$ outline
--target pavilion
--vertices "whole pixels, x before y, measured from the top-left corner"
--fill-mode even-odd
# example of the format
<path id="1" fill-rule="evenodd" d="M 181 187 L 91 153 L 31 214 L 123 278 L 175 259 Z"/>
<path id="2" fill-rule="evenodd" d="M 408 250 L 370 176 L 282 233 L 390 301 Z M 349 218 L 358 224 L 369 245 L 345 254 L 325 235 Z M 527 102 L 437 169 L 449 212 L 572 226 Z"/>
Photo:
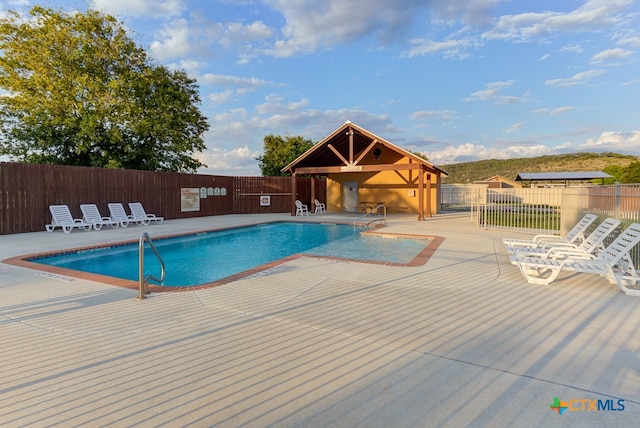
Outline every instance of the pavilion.
<path id="1" fill-rule="evenodd" d="M 292 204 L 292 214 L 295 214 L 294 202 L 296 198 L 295 176 L 308 175 L 312 177 L 312 193 L 311 200 L 315 199 L 313 181 L 315 177 L 323 176 L 327 177 L 327 196 L 326 207 L 328 211 L 361 212 L 384 204 L 388 212 L 416 213 L 419 221 L 439 212 L 440 206 L 440 190 L 441 178 L 448 174 L 416 154 L 409 152 L 347 120 L 345 123 L 281 170 L 290 173 L 293 178 Z"/>

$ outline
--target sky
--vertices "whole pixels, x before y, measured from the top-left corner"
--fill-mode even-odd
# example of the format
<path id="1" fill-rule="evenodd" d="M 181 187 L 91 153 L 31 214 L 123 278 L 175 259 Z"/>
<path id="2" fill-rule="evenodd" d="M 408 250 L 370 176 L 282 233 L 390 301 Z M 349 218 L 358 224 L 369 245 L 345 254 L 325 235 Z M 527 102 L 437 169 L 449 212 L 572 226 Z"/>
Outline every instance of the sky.
<path id="1" fill-rule="evenodd" d="M 67 12 L 97 9 L 117 17 L 129 31 L 129 36 L 161 64 L 183 70 L 198 81 L 202 103 L 200 107 L 212 128 L 204 135 L 207 150 L 196 156 L 208 166 L 198 172 L 222 175 L 261 175 L 256 158 L 262 154 L 265 135 L 300 136 L 317 143 L 348 120 L 409 151 L 424 153 L 435 166 L 486 159 L 516 158 L 578 152 L 615 152 L 640 156 L 640 1 L 628 0 L 131 0 L 58 1 L 0 0 L 0 16 L 11 10 L 26 10 L 36 4 Z"/>

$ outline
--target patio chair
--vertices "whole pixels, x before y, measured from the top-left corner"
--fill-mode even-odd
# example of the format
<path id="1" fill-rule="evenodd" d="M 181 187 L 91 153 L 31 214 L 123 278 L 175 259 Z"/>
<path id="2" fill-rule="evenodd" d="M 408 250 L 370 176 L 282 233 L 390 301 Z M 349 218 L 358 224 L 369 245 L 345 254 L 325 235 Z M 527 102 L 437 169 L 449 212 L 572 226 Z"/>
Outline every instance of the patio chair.
<path id="1" fill-rule="evenodd" d="M 516 239 L 511 239 L 507 238 L 503 239 L 503 243 L 508 247 L 513 247 L 517 246 L 524 247 L 539 247 L 546 243 L 561 242 L 567 242 L 575 244 L 578 244 L 585 239 L 584 233 L 591 224 L 597 219 L 597 215 L 593 214 L 586 214 L 563 238 L 557 235 L 541 234 L 536 235 L 532 240 Z"/>
<path id="2" fill-rule="evenodd" d="M 545 259 L 538 257 L 528 257 L 516 259 L 521 272 L 530 284 L 542 284 L 547 285 L 554 281 L 562 271 L 597 274 L 609 280 L 609 282 L 617 284 L 620 289 L 628 295 L 640 296 L 640 288 L 629 288 L 630 285 L 635 285 L 640 279 L 631 259 L 630 252 L 640 241 L 640 224 L 633 223 L 595 258 L 581 258 L 576 256 L 565 259 Z"/>
<path id="3" fill-rule="evenodd" d="M 133 216 L 129 215 L 125 212 L 124 206 L 120 203 L 109 203 L 108 206 L 110 213 L 110 218 L 111 220 L 119 222 L 122 227 L 127 227 L 130 223 L 135 223 L 142 226 L 142 221 L 136 221 Z"/>
<path id="4" fill-rule="evenodd" d="M 517 246 L 511 247 L 507 247 L 507 251 L 512 252 L 511 260 L 512 264 L 516 264 L 515 259 L 525 257 L 562 258 L 566 258 L 576 254 L 579 256 L 594 256 L 605 248 L 604 241 L 620 225 L 621 221 L 613 218 L 607 218 L 591 233 L 578 245 L 568 242 L 549 242 L 537 247 L 521 247 Z"/>
<path id="5" fill-rule="evenodd" d="M 159 217 L 154 214 L 147 214 L 144 209 L 142 204 L 138 202 L 128 204 L 131 211 L 131 215 L 135 221 L 141 221 L 143 225 L 147 225 L 153 222 L 158 224 L 163 223 L 164 217 Z"/>
<path id="6" fill-rule="evenodd" d="M 83 221 L 82 219 L 74 219 L 67 205 L 52 205 L 48 207 L 52 216 L 52 220 L 51 224 L 46 224 L 44 229 L 48 232 L 53 232 L 58 226 L 62 229 L 64 233 L 70 233 L 74 228 L 83 229 L 87 231 L 91 230 L 92 225 Z"/>
<path id="7" fill-rule="evenodd" d="M 326 206 L 325 204 L 320 202 L 318 199 L 314 199 L 315 209 L 315 214 L 326 214 Z"/>
<path id="8" fill-rule="evenodd" d="M 296 216 L 301 215 L 299 216 L 309 215 L 309 213 L 307 205 L 301 204 L 303 203 L 299 200 L 297 200 L 295 201 L 296 209 Z"/>
<path id="9" fill-rule="evenodd" d="M 80 208 L 83 214 L 83 221 L 88 224 L 92 225 L 95 230 L 100 230 L 104 226 L 113 227 L 117 227 L 120 225 L 120 221 L 113 220 L 109 217 L 103 217 L 95 204 L 81 204 Z"/>

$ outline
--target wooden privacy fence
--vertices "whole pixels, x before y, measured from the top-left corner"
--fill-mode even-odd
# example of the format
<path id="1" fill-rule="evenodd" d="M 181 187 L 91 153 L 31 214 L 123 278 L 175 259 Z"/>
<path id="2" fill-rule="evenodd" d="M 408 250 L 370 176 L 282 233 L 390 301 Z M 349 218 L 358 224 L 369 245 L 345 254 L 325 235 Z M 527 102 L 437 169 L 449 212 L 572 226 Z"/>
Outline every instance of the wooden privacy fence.
<path id="1" fill-rule="evenodd" d="M 142 202 L 146 211 L 172 219 L 242 213 L 286 213 L 291 211 L 291 201 L 292 177 L 238 177 L 131 170 L 0 162 L 0 235 L 44 230 L 44 225 L 50 222 L 49 205 L 67 204 L 75 218 L 81 218 L 80 204 L 94 203 L 104 215 L 108 215 L 107 204 L 120 202 L 127 208 L 128 202 Z M 311 177 L 297 178 L 298 198 L 309 204 L 311 195 Z M 316 197 L 326 201 L 326 184 L 324 180 L 314 179 Z"/>
<path id="2" fill-rule="evenodd" d="M 237 214 L 260 213 L 283 213 L 292 211 L 292 177 L 234 177 L 233 212 Z M 313 181 L 315 198 L 326 201 L 326 180 L 317 178 L 313 180 L 309 177 L 297 177 L 296 188 L 297 192 L 296 197 L 311 209 L 313 205 L 311 193 L 311 185 Z"/>

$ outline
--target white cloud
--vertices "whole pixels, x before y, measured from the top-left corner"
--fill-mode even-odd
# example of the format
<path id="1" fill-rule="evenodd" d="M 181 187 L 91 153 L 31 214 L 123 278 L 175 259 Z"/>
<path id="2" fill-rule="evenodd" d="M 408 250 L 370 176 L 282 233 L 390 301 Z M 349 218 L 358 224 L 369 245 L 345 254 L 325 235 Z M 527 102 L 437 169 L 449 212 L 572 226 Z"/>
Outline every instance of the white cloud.
<path id="1" fill-rule="evenodd" d="M 562 52 L 562 53 L 566 52 L 577 53 L 582 53 L 584 49 L 580 45 L 573 43 L 570 44 L 565 46 L 559 49 L 558 52 Z"/>
<path id="2" fill-rule="evenodd" d="M 553 115 L 553 116 L 562 114 L 573 109 L 573 107 L 569 106 L 562 106 L 564 107 L 559 107 L 550 111 L 550 114 Z"/>
<path id="3" fill-rule="evenodd" d="M 636 36 L 631 36 L 633 37 L 625 37 L 618 40 L 617 44 L 628 45 L 630 45 L 637 48 L 640 48 L 640 37 Z"/>
<path id="4" fill-rule="evenodd" d="M 198 74 L 199 70 L 207 66 L 206 64 L 200 61 L 195 60 L 191 59 L 185 59 L 178 61 L 180 62 L 174 66 L 178 69 L 184 70 L 190 75 L 194 75 Z"/>
<path id="5" fill-rule="evenodd" d="M 179 18 L 166 25 L 158 32 L 163 41 L 155 41 L 150 44 L 150 53 L 156 58 L 163 60 L 174 58 L 186 57 L 195 50 L 194 45 L 192 32 L 187 20 L 183 18 Z"/>
<path id="6" fill-rule="evenodd" d="M 242 77 L 227 75 L 208 73 L 202 76 L 200 80 L 204 83 L 228 87 L 236 87 L 246 91 L 253 91 L 258 89 L 258 88 L 270 85 L 274 85 L 274 83 L 261 79 L 253 77 Z"/>
<path id="7" fill-rule="evenodd" d="M 427 111 L 418 111 L 411 114 L 410 118 L 414 120 L 425 120 L 435 118 L 441 119 L 446 121 L 450 120 L 455 114 L 455 112 L 451 110 L 429 110 Z"/>
<path id="8" fill-rule="evenodd" d="M 572 77 L 568 78 L 564 78 L 550 79 L 545 81 L 545 85 L 551 86 L 566 87 L 570 87 L 578 85 L 584 85 L 588 84 L 591 80 L 602 75 L 606 73 L 604 70 L 596 69 L 584 72 L 576 73 Z"/>
<path id="9" fill-rule="evenodd" d="M 505 143 L 500 147 L 491 147 L 480 144 L 467 143 L 456 146 L 450 146 L 439 150 L 427 151 L 416 149 L 426 153 L 430 160 L 437 165 L 445 165 L 453 163 L 464 162 L 487 159 L 498 159 L 523 158 L 578 151 L 590 151 L 601 152 L 605 151 L 631 154 L 636 156 L 640 155 L 640 130 L 628 132 L 609 131 L 601 133 L 597 138 L 587 138 L 584 143 L 576 145 L 570 142 L 561 143 L 552 147 L 537 143 L 525 144 L 511 143 Z"/>
<path id="10" fill-rule="evenodd" d="M 462 162 L 472 162 L 477 160 L 494 159 L 526 158 L 560 153 L 585 151 L 626 153 L 636 156 L 640 156 L 640 130 L 628 132 L 610 131 L 601 133 L 597 138 L 587 138 L 581 145 L 566 141 L 552 146 L 537 143 L 523 144 L 515 142 L 511 143 L 507 142 L 494 146 L 486 146 L 481 144 L 467 143 L 456 146 L 452 145 L 438 150 L 428 151 L 420 150 L 426 153 L 430 161 L 437 165 L 444 165 L 446 170 L 446 164 Z M 583 131 L 573 133 L 580 136 Z"/>
<path id="11" fill-rule="evenodd" d="M 210 36 L 215 38 L 218 43 L 226 48 L 232 49 L 237 47 L 244 43 L 267 39 L 273 36 L 273 30 L 261 21 L 258 21 L 248 24 L 237 22 L 225 24 L 216 24 L 209 28 L 208 32 Z"/>
<path id="12" fill-rule="evenodd" d="M 608 49 L 600 52 L 592 56 L 591 62 L 595 64 L 609 61 L 614 60 L 619 60 L 627 57 L 633 54 L 633 51 L 619 48 L 614 48 L 612 49 Z"/>
<path id="13" fill-rule="evenodd" d="M 253 150 L 246 146 L 242 146 L 229 150 L 221 148 L 215 148 L 196 156 L 201 162 L 207 165 L 207 168 L 202 168 L 197 172 L 216 175 L 235 176 L 257 176 L 261 175 L 256 158 L 260 155 L 259 151 Z"/>
<path id="14" fill-rule="evenodd" d="M 421 56 L 435 53 L 439 53 L 448 58 L 462 59 L 469 55 L 464 53 L 464 51 L 476 45 L 476 43 L 473 39 L 469 38 L 454 40 L 435 41 L 428 39 L 419 38 L 410 40 L 410 42 L 413 46 L 404 56 L 410 57 Z"/>
<path id="15" fill-rule="evenodd" d="M 422 0 L 379 0 L 374 3 L 366 0 L 300 0 L 296 1 L 282 0 L 272 0 L 268 3 L 285 17 L 286 23 L 282 30 L 283 37 L 275 42 L 269 53 L 278 57 L 287 57 L 302 53 L 331 48 L 335 45 L 349 43 L 372 35 L 381 44 L 402 39 L 421 14 L 428 12 L 436 20 L 441 19 L 476 24 L 488 21 L 488 11 L 495 5 L 495 0 L 452 0 L 445 2 L 426 2 Z M 424 40 L 416 41 L 417 47 L 413 49 L 409 55 L 423 55 L 430 52 L 445 52 L 452 53 L 468 44 L 468 41 L 448 41 L 442 42 Z"/>
<path id="16" fill-rule="evenodd" d="M 596 138 L 588 138 L 585 143 L 581 144 L 578 148 L 581 150 L 603 150 L 615 152 L 623 152 L 640 154 L 640 131 L 637 130 L 630 132 L 609 131 L 603 132 Z"/>
<path id="17" fill-rule="evenodd" d="M 515 82 L 512 80 L 509 81 L 495 82 L 485 84 L 486 89 L 472 93 L 469 97 L 465 98 L 464 101 L 486 101 L 501 105 L 505 105 L 528 100 L 527 94 L 521 96 L 505 95 L 501 94 L 503 89 L 511 86 Z"/>
<path id="18" fill-rule="evenodd" d="M 573 107 L 569 106 L 562 106 L 564 107 L 560 107 L 553 109 L 547 108 L 543 108 L 534 110 L 534 113 L 539 114 L 547 114 L 553 116 L 559 115 L 567 112 L 573 109 Z"/>
<path id="19" fill-rule="evenodd" d="M 450 126 L 458 117 L 457 112 L 450 110 L 428 110 L 426 111 L 417 111 L 410 114 L 409 118 L 412 120 L 420 121 L 424 122 L 429 121 L 434 121 L 438 122 L 442 126 Z"/>
<path id="20" fill-rule="evenodd" d="M 300 100 L 295 102 L 291 102 L 287 104 L 287 110 L 296 110 L 296 111 L 308 106 L 309 102 L 309 100 L 305 98 L 305 99 Z"/>
<path id="21" fill-rule="evenodd" d="M 162 26 L 156 35 L 157 40 L 150 44 L 150 51 L 156 58 L 167 59 L 185 57 L 191 54 L 196 53 L 203 55 L 211 55 L 217 45 L 225 49 L 231 50 L 239 56 L 254 56 L 253 49 L 249 43 L 267 39 L 273 36 L 273 30 L 260 21 L 247 24 L 237 22 L 225 23 L 213 23 L 197 16 L 192 22 L 184 18 L 179 18 Z"/>
<path id="22" fill-rule="evenodd" d="M 221 104 L 231 99 L 232 99 L 236 92 L 232 90 L 227 90 L 225 91 L 216 93 L 212 93 L 208 95 L 208 98 L 212 103 L 217 104 Z"/>
<path id="23" fill-rule="evenodd" d="M 482 145 L 470 143 L 466 143 L 458 146 L 452 146 L 439 150 L 426 152 L 431 162 L 437 165 L 443 165 L 460 162 L 465 162 L 486 159 L 503 159 L 540 156 L 553 153 L 553 150 L 546 146 L 541 144 L 525 145 L 513 145 L 505 147 L 489 147 Z"/>
<path id="24" fill-rule="evenodd" d="M 138 17 L 165 18 L 179 16 L 186 7 L 184 0 L 93 0 L 93 4 L 96 9 L 102 10 L 114 15 L 121 15 Z"/>
<path id="25" fill-rule="evenodd" d="M 199 80 L 202 84 L 206 85 L 221 86 L 229 89 L 219 92 L 212 93 L 208 96 L 209 100 L 216 104 L 221 104 L 233 98 L 234 96 L 256 91 L 261 88 L 267 86 L 273 86 L 278 84 L 253 77 L 242 77 L 208 73 L 201 76 Z"/>
<path id="26" fill-rule="evenodd" d="M 541 12 L 530 12 L 514 15 L 505 15 L 500 17 L 494 27 L 481 36 L 485 39 L 524 41 L 528 41 L 533 38 L 547 37 L 559 32 L 580 31 L 593 31 L 611 26 L 621 21 L 620 13 L 634 2 L 631 0 L 587 0 L 583 5 L 566 13 L 549 11 Z"/>
<path id="27" fill-rule="evenodd" d="M 263 103 L 250 112 L 244 109 L 236 109 L 218 112 L 210 117 L 211 131 L 207 132 L 204 137 L 207 149 L 199 159 L 210 167 L 205 170 L 209 173 L 235 175 L 260 175 L 258 165 L 254 158 L 263 151 L 263 137 L 269 134 L 288 135 L 299 135 L 317 142 L 328 135 L 345 122 L 349 120 L 379 135 L 397 135 L 402 132 L 394 127 L 388 115 L 374 115 L 363 110 L 353 109 L 343 109 L 323 111 L 308 109 L 308 100 L 287 101 L 281 95 L 271 94 L 266 97 Z M 237 150 L 229 147 L 242 147 Z"/>
<path id="28" fill-rule="evenodd" d="M 511 133 L 516 132 L 520 130 L 524 124 L 524 122 L 517 122 L 510 127 L 503 130 L 502 132 L 507 133 Z"/>

